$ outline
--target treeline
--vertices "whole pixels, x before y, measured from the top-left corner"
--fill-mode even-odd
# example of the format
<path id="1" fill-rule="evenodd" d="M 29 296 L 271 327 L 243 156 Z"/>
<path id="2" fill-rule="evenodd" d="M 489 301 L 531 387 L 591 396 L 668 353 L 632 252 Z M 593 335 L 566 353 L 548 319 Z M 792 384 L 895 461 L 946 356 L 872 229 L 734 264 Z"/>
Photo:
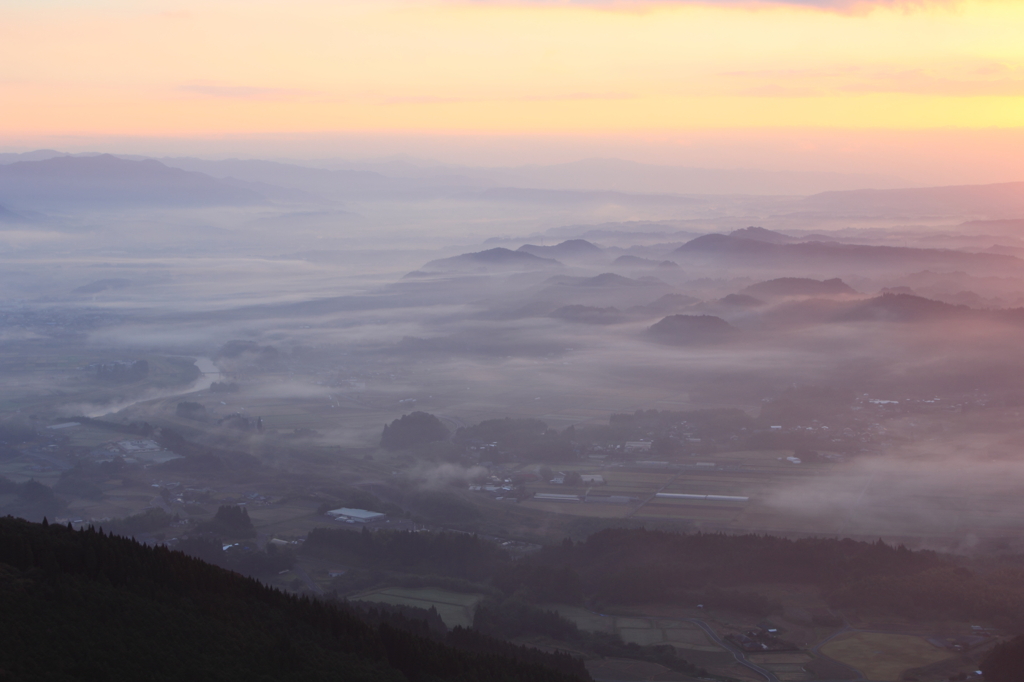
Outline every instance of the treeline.
<path id="1" fill-rule="evenodd" d="M 444 643 L 462 651 L 503 657 L 549 667 L 586 680 L 589 676 L 582 659 L 562 651 L 547 652 L 506 641 L 501 633 L 487 634 L 476 626 L 469 628 L 457 626 L 450 631 L 433 607 L 428 610 L 415 607 L 364 602 L 346 602 L 347 607 L 356 610 L 364 620 L 373 625 L 386 625 L 395 629 Z"/>
<path id="2" fill-rule="evenodd" d="M 55 495 L 51 488 L 33 479 L 19 483 L 12 481 L 4 476 L 0 476 L 0 495 L 14 497 L 8 502 L 0 505 L 0 513 L 33 518 L 41 518 L 48 515 L 56 515 L 66 511 L 67 503 Z"/>
<path id="3" fill-rule="evenodd" d="M 1011 640 L 997 645 L 982 662 L 980 667 L 986 682 L 1019 682 L 1024 676 L 1024 635 L 1020 635 Z"/>
<path id="4" fill-rule="evenodd" d="M 389 623 L 371 623 L 354 609 L 287 594 L 164 547 L 152 547 L 95 530 L 32 523 L 8 517 L 0 520 L 0 631 L 0 670 L 11 680 L 210 680 L 335 680 L 417 682 L 493 680 L 497 682 L 567 682 L 588 678 L 583 674 L 568 674 L 555 656 L 539 652 L 515 658 L 504 643 L 489 641 L 477 632 L 465 637 L 479 641 L 458 648 Z"/>
<path id="5" fill-rule="evenodd" d="M 849 590 L 860 590 L 873 579 L 909 578 L 953 564 L 935 552 L 913 551 L 901 546 L 832 539 L 790 539 L 759 535 L 689 534 L 638 529 L 609 529 L 592 535 L 580 544 L 567 540 L 516 561 L 493 543 L 473 535 L 452 532 L 356 531 L 345 529 L 313 529 L 301 550 L 383 573 L 449 576 L 485 583 L 507 596 L 518 595 L 531 602 L 598 605 L 655 602 L 706 606 L 766 615 L 780 611 L 781 604 L 743 587 L 752 584 L 779 583 L 816 585 L 838 600 Z"/>
<path id="6" fill-rule="evenodd" d="M 150 368 L 147 360 L 139 360 L 130 363 L 120 362 L 114 362 L 107 364 L 97 364 L 97 378 L 102 381 L 113 383 L 128 383 L 143 380 L 149 373 Z"/>
<path id="7" fill-rule="evenodd" d="M 762 535 L 689 534 L 638 529 L 608 529 L 577 543 L 567 540 L 515 561 L 492 542 L 463 533 L 360 532 L 344 529 L 316 529 L 310 533 L 302 551 L 336 559 L 367 571 L 359 588 L 376 581 L 428 576 L 454 584 L 465 580 L 463 590 L 489 593 L 498 605 L 512 599 L 531 604 L 577 604 L 599 609 L 606 605 L 653 602 L 731 610 L 763 616 L 781 612 L 783 604 L 748 587 L 760 584 L 815 585 L 831 607 L 921 619 L 986 620 L 1009 629 L 1024 628 L 1024 566 L 1014 563 L 986 566 L 972 564 L 968 559 L 874 542 L 816 538 L 795 540 Z"/>
<path id="8" fill-rule="evenodd" d="M 910 575 L 897 576 L 879 575 L 869 576 L 840 587 L 829 596 L 830 604 L 838 608 L 862 608 L 875 611 L 888 612 L 911 618 L 940 618 L 964 621 L 988 620 L 1005 629 L 1024 629 L 1024 571 L 1017 567 L 1000 567 L 979 574 L 964 567 L 942 566 Z"/>
<path id="9" fill-rule="evenodd" d="M 514 571 L 526 574 L 530 567 L 545 567 L 577 572 L 585 601 L 593 605 L 653 602 L 703 605 L 764 615 L 779 611 L 782 605 L 744 587 L 755 584 L 797 584 L 817 586 L 832 608 L 852 608 L 912 618 L 942 618 L 960 620 L 987 620 L 1009 629 L 1024 628 L 1024 568 L 1017 562 L 993 566 L 972 563 L 967 559 L 878 542 L 818 538 L 793 540 L 763 535 L 688 534 L 637 529 L 609 529 L 590 536 L 583 542 L 549 546 L 519 562 Z M 525 578 L 519 588 L 530 589 Z"/>
<path id="10" fill-rule="evenodd" d="M 384 427 L 380 442 L 380 447 L 390 450 L 401 450 L 444 440 L 449 437 L 449 431 L 436 416 L 422 411 L 415 411 L 391 422 Z"/>
<path id="11" fill-rule="evenodd" d="M 583 631 L 574 623 L 564 618 L 554 611 L 542 609 L 516 597 L 498 602 L 492 601 L 479 604 L 474 615 L 473 627 L 477 632 L 497 638 L 507 639 L 525 636 L 542 636 L 566 643 L 577 649 L 599 656 L 643 660 L 659 664 L 691 676 L 709 678 L 708 672 L 678 656 L 674 647 L 670 645 L 642 645 L 624 642 L 619 634 Z"/>
<path id="12" fill-rule="evenodd" d="M 213 518 L 209 521 L 199 524 L 196 528 L 197 533 L 208 533 L 216 536 L 234 539 L 241 538 L 252 538 L 256 536 L 255 530 L 246 508 L 238 505 L 222 505 L 218 509 Z"/>
<path id="13" fill-rule="evenodd" d="M 609 426 L 618 431 L 619 439 L 623 440 L 646 434 L 651 431 L 662 431 L 676 425 L 684 425 L 687 432 L 698 438 L 720 438 L 732 435 L 743 428 L 752 429 L 756 424 L 755 420 L 738 408 L 721 408 L 684 411 L 637 410 L 633 413 L 622 413 L 612 414 L 609 419 Z"/>
<path id="14" fill-rule="evenodd" d="M 570 427 L 560 432 L 550 429 L 546 423 L 540 420 L 531 418 L 516 419 L 504 418 L 483 421 L 475 425 L 459 429 L 455 437 L 458 442 L 468 445 L 496 444 L 496 450 L 490 451 L 488 455 L 493 461 L 560 462 L 574 458 L 577 448 L 576 431 L 574 427 Z"/>
<path id="15" fill-rule="evenodd" d="M 945 560 L 935 552 L 910 550 L 903 546 L 892 546 L 880 541 L 872 543 L 843 539 L 814 538 L 793 540 L 774 536 L 750 534 L 738 535 L 650 531 L 642 529 L 608 529 L 592 535 L 583 542 L 545 548 L 534 560 L 546 563 L 564 563 L 579 571 L 589 592 L 606 596 L 634 594 L 633 598 L 622 601 L 636 601 L 661 592 L 671 583 L 691 588 L 709 585 L 728 587 L 754 583 L 811 584 L 831 588 L 872 575 L 905 576 L 944 564 Z"/>
<path id="16" fill-rule="evenodd" d="M 372 533 L 364 527 L 361 532 L 341 529 L 316 528 L 310 531 L 301 551 L 315 556 L 338 557 L 358 567 L 411 574 L 452 576 L 473 581 L 485 580 L 511 562 L 509 555 L 491 542 L 470 534 L 452 532 L 422 533 L 383 530 Z"/>

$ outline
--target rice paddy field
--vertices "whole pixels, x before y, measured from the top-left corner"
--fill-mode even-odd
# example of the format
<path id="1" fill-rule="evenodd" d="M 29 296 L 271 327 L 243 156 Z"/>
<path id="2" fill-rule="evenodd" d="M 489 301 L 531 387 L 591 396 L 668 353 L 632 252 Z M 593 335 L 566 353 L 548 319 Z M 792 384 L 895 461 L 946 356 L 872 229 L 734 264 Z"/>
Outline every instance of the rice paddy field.
<path id="1" fill-rule="evenodd" d="M 805 682 L 815 677 L 806 671 L 806 666 L 815 659 L 809 654 L 802 652 L 778 652 L 780 653 L 752 654 L 747 656 L 748 660 L 774 673 L 781 682 Z"/>
<path id="2" fill-rule="evenodd" d="M 551 605 L 543 607 L 555 611 L 565 618 L 575 623 L 580 629 L 595 632 L 618 633 L 624 641 L 642 645 L 661 644 L 670 644 L 680 649 L 696 652 L 722 653 L 731 661 L 731 656 L 720 647 L 707 638 L 703 631 L 695 624 L 681 620 L 639 616 L 620 616 L 599 614 L 580 607 L 561 605 Z"/>
<path id="3" fill-rule="evenodd" d="M 929 644 L 924 638 L 908 635 L 881 633 L 855 633 L 841 636 L 823 646 L 821 650 L 825 654 L 860 671 L 864 678 L 873 682 L 896 682 L 902 672 L 908 669 L 928 665 L 950 657 L 950 653 Z"/>

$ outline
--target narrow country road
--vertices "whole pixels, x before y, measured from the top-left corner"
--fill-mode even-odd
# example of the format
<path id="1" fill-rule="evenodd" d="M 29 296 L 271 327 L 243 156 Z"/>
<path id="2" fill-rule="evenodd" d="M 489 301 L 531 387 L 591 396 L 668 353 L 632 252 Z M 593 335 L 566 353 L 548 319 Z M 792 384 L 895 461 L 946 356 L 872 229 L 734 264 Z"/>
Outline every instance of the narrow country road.
<path id="1" fill-rule="evenodd" d="M 681 619 L 695 624 L 702 629 L 709 638 L 717 644 L 721 646 L 732 654 L 738 663 L 764 677 L 769 682 L 781 682 L 772 672 L 749 661 L 742 650 L 717 635 L 712 628 L 703 621 L 698 619 Z"/>

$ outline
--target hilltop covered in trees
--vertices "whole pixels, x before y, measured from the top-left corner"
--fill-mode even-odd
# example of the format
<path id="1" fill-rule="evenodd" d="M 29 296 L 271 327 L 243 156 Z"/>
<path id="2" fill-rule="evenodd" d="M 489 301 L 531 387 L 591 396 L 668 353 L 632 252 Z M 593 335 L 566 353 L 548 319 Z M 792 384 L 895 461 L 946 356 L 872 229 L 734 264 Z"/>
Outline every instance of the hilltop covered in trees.
<path id="1" fill-rule="evenodd" d="M 383 429 L 380 444 L 382 448 L 390 450 L 400 450 L 447 439 L 449 435 L 449 431 L 436 416 L 422 411 L 416 411 L 393 421 Z"/>
<path id="2" fill-rule="evenodd" d="M 369 617 L 347 606 L 292 596 L 164 547 L 152 547 L 91 529 L 75 531 L 68 527 L 32 523 L 8 517 L 0 520 L 0 631 L 0 669 L 12 680 L 252 680 L 331 680 L 417 682 L 493 680 L 497 682 L 570 682 L 590 679 L 578 658 L 512 646 L 482 635 L 456 630 L 441 638 L 424 637 L 422 628 L 400 616 Z"/>

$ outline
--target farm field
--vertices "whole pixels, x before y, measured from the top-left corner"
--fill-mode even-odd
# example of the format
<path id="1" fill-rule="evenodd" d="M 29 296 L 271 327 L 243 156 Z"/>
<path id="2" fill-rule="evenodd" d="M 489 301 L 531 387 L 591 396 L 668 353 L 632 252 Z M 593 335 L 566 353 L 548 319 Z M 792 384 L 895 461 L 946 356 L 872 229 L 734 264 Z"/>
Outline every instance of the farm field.
<path id="1" fill-rule="evenodd" d="M 435 608 L 447 627 L 451 628 L 457 626 L 468 627 L 472 626 L 474 610 L 477 604 L 483 599 L 483 595 L 458 593 L 435 588 L 419 588 L 385 587 L 354 595 L 348 598 L 352 601 L 362 601 L 409 606 L 427 609 Z"/>
<path id="2" fill-rule="evenodd" d="M 690 622 L 672 619 L 638 616 L 620 616 L 599 614 L 583 608 L 563 605 L 547 605 L 542 608 L 556 611 L 563 617 L 573 622 L 582 630 L 611 633 L 617 632 L 625 642 L 633 642 L 641 645 L 662 644 L 670 644 L 678 648 L 693 651 L 725 653 L 723 649 L 709 640 L 698 626 Z"/>
<path id="3" fill-rule="evenodd" d="M 856 633 L 842 636 L 828 643 L 821 649 L 824 654 L 856 669 L 867 679 L 876 682 L 895 682 L 904 670 L 927 665 L 949 658 L 950 654 L 933 646 L 920 637 L 908 635 L 873 633 Z"/>
<path id="4" fill-rule="evenodd" d="M 815 659 L 811 655 L 801 652 L 783 653 L 757 654 L 747 655 L 750 661 L 774 673 L 781 682 L 802 682 L 814 679 L 814 675 L 806 671 L 805 666 Z"/>
<path id="5" fill-rule="evenodd" d="M 587 670 L 596 682 L 612 681 L 617 682 L 625 680 L 639 682 L 648 680 L 662 682 L 689 682 L 692 678 L 655 663 L 630 659 L 601 658 L 586 661 Z"/>

